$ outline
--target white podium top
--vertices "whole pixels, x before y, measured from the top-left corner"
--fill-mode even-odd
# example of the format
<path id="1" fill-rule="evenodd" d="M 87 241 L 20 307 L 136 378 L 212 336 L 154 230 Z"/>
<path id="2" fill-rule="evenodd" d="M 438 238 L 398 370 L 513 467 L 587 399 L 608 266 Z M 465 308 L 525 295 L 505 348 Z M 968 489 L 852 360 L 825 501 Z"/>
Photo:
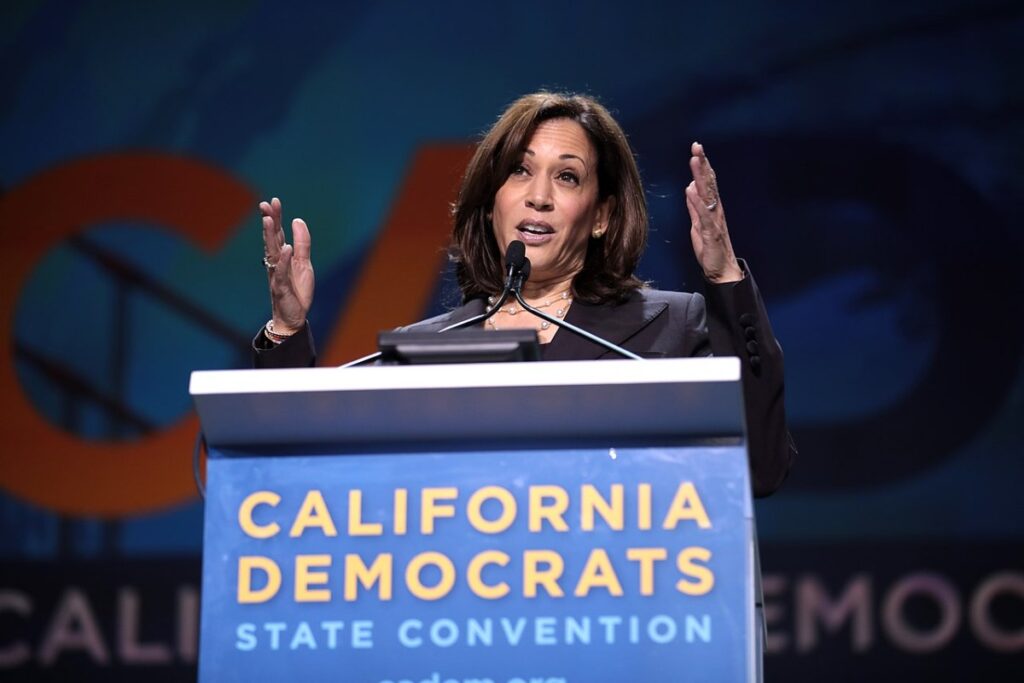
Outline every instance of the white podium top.
<path id="1" fill-rule="evenodd" d="M 321 444 L 337 445 L 481 439 L 515 442 L 557 439 L 667 439 L 744 436 L 744 425 L 739 359 L 719 358 L 426 365 L 264 370 L 202 371 L 191 374 L 190 390 L 210 446 L 231 447 Z"/>

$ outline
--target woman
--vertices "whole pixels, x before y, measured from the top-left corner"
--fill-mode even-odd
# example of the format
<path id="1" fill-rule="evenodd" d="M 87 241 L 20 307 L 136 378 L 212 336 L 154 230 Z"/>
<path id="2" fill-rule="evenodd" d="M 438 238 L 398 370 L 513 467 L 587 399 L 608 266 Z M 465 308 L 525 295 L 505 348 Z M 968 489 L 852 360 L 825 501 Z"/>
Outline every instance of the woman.
<path id="1" fill-rule="evenodd" d="M 648 220 L 644 195 L 635 160 L 621 128 L 604 107 L 588 96 L 539 93 L 524 96 L 511 105 L 483 138 L 467 168 L 456 205 L 450 251 L 465 304 L 449 313 L 409 326 L 416 331 L 432 331 L 483 312 L 504 283 L 503 250 L 513 239 L 524 242 L 533 269 L 522 293 L 528 302 L 645 357 L 729 355 L 741 357 L 749 436 L 752 485 L 755 495 L 768 495 L 780 486 L 796 454 L 785 426 L 782 356 L 750 273 L 734 254 L 714 173 L 700 143 L 692 143 L 690 164 L 693 180 L 685 190 L 693 246 L 706 280 L 707 303 L 699 294 L 663 292 L 647 288 L 633 273 L 646 244 Z M 314 294 L 308 227 L 299 218 L 292 222 L 294 246 L 285 243 L 280 200 L 260 203 L 273 317 L 254 342 L 257 367 L 294 367 L 314 364 L 315 356 L 306 316 Z M 486 322 L 489 329 L 534 328 L 541 340 L 544 360 L 596 359 L 612 356 L 603 348 L 548 324 L 515 304 L 506 305 Z"/>

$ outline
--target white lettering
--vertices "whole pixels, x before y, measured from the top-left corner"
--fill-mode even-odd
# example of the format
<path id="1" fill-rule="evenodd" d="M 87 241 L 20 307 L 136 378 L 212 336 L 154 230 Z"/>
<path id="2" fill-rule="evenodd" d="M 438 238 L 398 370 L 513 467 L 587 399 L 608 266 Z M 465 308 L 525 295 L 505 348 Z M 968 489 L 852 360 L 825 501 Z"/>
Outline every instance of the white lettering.
<path id="1" fill-rule="evenodd" d="M 956 589 L 944 578 L 934 574 L 921 573 L 908 576 L 900 581 L 889 591 L 884 602 L 882 612 L 882 623 L 890 639 L 895 643 L 908 651 L 918 653 L 934 652 L 945 645 L 955 636 L 961 616 L 960 600 Z M 908 599 L 915 595 L 920 595 L 932 598 L 941 611 L 938 625 L 930 631 L 917 630 L 903 619 L 903 608 Z"/>
<path id="2" fill-rule="evenodd" d="M 971 627 L 976 637 L 990 648 L 999 652 L 1015 652 L 1024 649 L 1024 627 L 1015 632 L 1001 630 L 993 621 L 990 613 L 991 603 L 1001 594 L 1013 595 L 1020 600 L 1024 600 L 1024 574 L 1017 572 L 1003 572 L 992 576 L 985 580 L 977 590 L 971 601 L 969 615 Z"/>
<path id="3" fill-rule="evenodd" d="M 110 658 L 91 608 L 84 594 L 78 588 L 69 588 L 60 599 L 57 610 L 46 631 L 39 652 L 39 660 L 43 666 L 51 666 L 64 650 L 84 650 L 96 663 L 107 664 Z"/>

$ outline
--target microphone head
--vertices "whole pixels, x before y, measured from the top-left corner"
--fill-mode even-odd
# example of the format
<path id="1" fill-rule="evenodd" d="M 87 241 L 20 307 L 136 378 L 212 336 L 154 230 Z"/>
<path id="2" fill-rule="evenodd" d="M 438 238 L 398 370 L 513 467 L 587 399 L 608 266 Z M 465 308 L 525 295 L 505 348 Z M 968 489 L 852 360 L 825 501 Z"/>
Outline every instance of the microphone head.
<path id="1" fill-rule="evenodd" d="M 505 254 L 505 260 L 506 268 L 511 268 L 518 271 L 523 265 L 524 261 L 528 262 L 525 256 L 525 244 L 519 240 L 514 240 L 508 244 Z"/>

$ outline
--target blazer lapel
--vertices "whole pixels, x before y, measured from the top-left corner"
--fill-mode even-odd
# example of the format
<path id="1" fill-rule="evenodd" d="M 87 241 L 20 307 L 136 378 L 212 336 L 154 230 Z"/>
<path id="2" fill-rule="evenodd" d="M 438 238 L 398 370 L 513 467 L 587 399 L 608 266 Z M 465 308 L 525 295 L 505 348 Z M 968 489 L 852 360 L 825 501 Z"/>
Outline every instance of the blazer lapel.
<path id="1" fill-rule="evenodd" d="M 420 322 L 405 328 L 411 331 L 423 332 L 438 331 L 449 325 L 468 319 L 485 311 L 485 299 L 473 299 L 459 307 L 452 310 L 447 313 Z"/>
<path id="2" fill-rule="evenodd" d="M 617 345 L 621 345 L 649 324 L 669 307 L 667 302 L 646 302 L 642 293 L 638 292 L 626 302 L 619 304 L 589 304 L 574 302 L 570 307 L 565 319 L 580 328 Z M 617 357 L 614 353 L 563 328 L 556 333 L 544 354 L 544 360 L 595 360 L 607 354 Z"/>

